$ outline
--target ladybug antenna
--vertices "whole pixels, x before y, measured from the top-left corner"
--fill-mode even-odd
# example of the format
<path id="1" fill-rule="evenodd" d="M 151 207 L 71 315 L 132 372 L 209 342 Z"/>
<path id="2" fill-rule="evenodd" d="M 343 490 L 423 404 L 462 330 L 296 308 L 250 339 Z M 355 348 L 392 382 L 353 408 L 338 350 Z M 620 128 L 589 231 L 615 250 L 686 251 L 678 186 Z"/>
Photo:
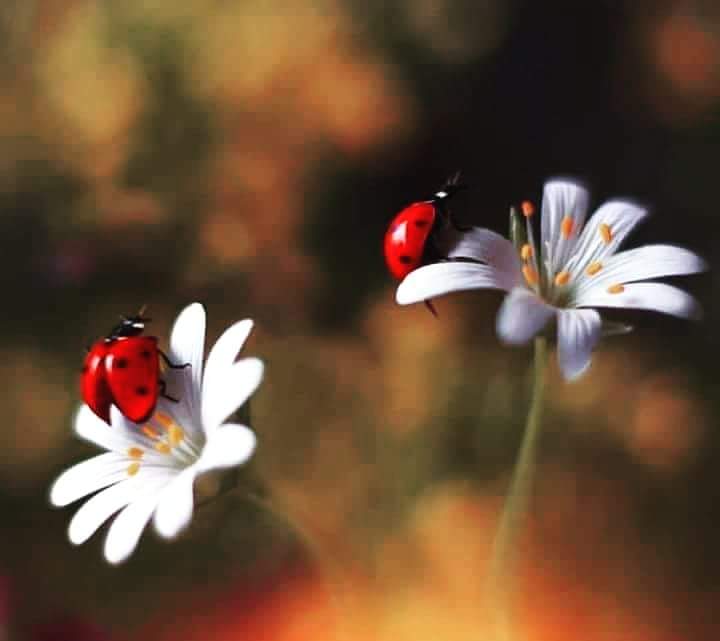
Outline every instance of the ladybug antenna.
<path id="1" fill-rule="evenodd" d="M 147 304 L 143 304 L 139 310 L 136 317 L 143 318 L 147 308 Z"/>
<path id="2" fill-rule="evenodd" d="M 458 170 L 447 179 L 441 188 L 434 194 L 433 201 L 444 201 L 455 195 L 457 192 L 468 188 L 468 185 L 462 182 L 462 171 Z"/>

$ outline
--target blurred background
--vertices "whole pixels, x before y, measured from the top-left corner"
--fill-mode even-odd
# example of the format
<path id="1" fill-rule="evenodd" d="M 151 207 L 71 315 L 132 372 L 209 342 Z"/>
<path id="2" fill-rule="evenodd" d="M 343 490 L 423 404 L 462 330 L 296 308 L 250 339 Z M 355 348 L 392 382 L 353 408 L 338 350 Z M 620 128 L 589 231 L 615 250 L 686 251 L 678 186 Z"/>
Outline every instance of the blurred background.
<path id="1" fill-rule="evenodd" d="M 473 187 L 454 203 L 458 219 L 506 231 L 508 205 L 527 199 L 539 202 L 543 180 L 559 174 L 587 181 L 595 203 L 623 195 L 647 204 L 654 215 L 630 242 L 669 242 L 689 247 L 716 263 L 720 137 L 720 6 L 713 0 L 543 0 L 214 0 L 94 2 L 86 0 L 5 0 L 0 7 L 0 282 L 5 295 L 0 324 L 0 446 L 0 638 L 15 641 L 105 640 L 460 641 L 483 639 L 482 591 L 489 546 L 522 431 L 528 399 L 529 350 L 503 348 L 493 334 L 499 293 L 470 293 L 437 301 L 439 321 L 421 306 L 398 308 L 380 251 L 386 224 L 403 205 L 429 196 L 458 168 Z M 712 274 L 682 281 L 705 304 L 706 320 L 695 325 L 652 314 L 630 315 L 637 332 L 602 342 L 587 376 L 572 386 L 562 383 L 553 364 L 534 500 L 521 546 L 522 570 L 518 611 L 525 640 L 667 641 L 720 639 L 720 511 L 720 404 L 717 281 Z M 198 511 L 189 532 L 170 545 L 148 531 L 130 562 L 111 568 L 101 559 L 102 534 L 76 549 L 66 541 L 70 509 L 50 509 L 47 488 L 63 468 L 96 452 L 73 437 L 70 421 L 78 403 L 77 377 L 86 345 L 107 332 L 119 315 L 149 304 L 153 332 L 165 342 L 174 316 L 194 299 L 208 307 L 210 340 L 235 320 L 250 315 L 258 324 L 245 352 L 265 359 L 268 372 L 251 408 L 260 446 L 237 491 Z M 268 511 L 242 498 L 245 485 L 268 496 L 276 511 Z"/>

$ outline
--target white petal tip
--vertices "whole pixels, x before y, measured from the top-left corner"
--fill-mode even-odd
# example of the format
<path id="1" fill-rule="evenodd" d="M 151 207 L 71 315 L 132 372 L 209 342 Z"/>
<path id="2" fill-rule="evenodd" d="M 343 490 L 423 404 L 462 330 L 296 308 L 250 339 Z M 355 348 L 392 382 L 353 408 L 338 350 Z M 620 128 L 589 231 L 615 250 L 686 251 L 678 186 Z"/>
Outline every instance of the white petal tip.
<path id="1" fill-rule="evenodd" d="M 156 518 L 154 521 L 155 530 L 159 536 L 167 540 L 172 540 L 177 538 L 190 524 L 190 519 L 181 523 L 177 523 L 177 518 L 170 516 L 171 517 L 167 517 Z"/>
<path id="2" fill-rule="evenodd" d="M 89 539 L 92 534 L 92 532 L 88 534 L 86 528 L 81 531 L 77 529 L 73 526 L 74 521 L 71 521 L 68 530 L 68 539 L 71 544 L 75 546 L 78 546 L 84 543 Z"/>
<path id="3" fill-rule="evenodd" d="M 563 379 L 567 382 L 571 383 L 577 381 L 581 378 L 588 372 L 590 368 L 591 362 L 589 362 L 582 367 L 578 368 L 570 368 L 566 367 L 562 372 Z"/>
<path id="4" fill-rule="evenodd" d="M 396 291 L 395 298 L 396 303 L 400 305 L 406 305 L 416 303 L 423 300 L 416 295 L 418 294 L 412 295 L 413 293 L 408 287 L 404 286 L 405 282 L 406 281 L 402 281 L 398 287 Z"/>

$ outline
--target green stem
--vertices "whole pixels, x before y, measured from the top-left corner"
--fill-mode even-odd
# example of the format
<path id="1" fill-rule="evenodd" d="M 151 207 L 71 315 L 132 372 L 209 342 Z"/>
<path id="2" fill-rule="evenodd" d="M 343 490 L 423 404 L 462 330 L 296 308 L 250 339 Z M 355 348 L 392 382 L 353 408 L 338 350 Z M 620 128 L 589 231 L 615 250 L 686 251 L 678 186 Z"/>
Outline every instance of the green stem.
<path id="1" fill-rule="evenodd" d="M 493 546 L 489 569 L 491 616 L 495 622 L 495 638 L 499 641 L 508 641 L 512 640 L 512 597 L 514 590 L 517 541 L 524 517 L 527 513 L 533 482 L 537 444 L 540 432 L 545 384 L 545 374 L 547 359 L 547 345 L 545 337 L 537 337 L 535 341 L 534 368 L 532 397 L 522 442 L 503 511 L 498 526 Z"/>

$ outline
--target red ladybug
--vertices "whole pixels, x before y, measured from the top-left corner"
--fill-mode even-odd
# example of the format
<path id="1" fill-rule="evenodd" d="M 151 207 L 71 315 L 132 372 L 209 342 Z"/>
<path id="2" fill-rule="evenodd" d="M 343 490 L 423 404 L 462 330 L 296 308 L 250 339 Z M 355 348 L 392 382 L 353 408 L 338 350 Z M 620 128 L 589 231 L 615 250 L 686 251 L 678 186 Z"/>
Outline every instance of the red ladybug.
<path id="1" fill-rule="evenodd" d="M 156 336 L 141 336 L 149 319 L 143 318 L 141 314 L 135 317 L 125 318 L 113 329 L 107 337 L 96 342 L 86 356 L 80 380 L 81 394 L 84 402 L 106 423 L 110 424 L 110 407 L 114 403 L 128 419 L 136 423 L 143 423 L 153 414 L 160 393 L 171 400 L 176 400 L 164 394 L 165 383 L 160 377 L 159 357 L 163 358 L 169 367 L 181 368 L 189 365 L 173 365 L 158 348 Z"/>
<path id="2" fill-rule="evenodd" d="M 429 241 L 440 225 L 449 223 L 456 227 L 450 216 L 446 206 L 447 200 L 465 186 L 459 182 L 459 172 L 446 182 L 445 186 L 429 200 L 414 203 L 406 207 L 397 214 L 388 227 L 384 240 L 384 254 L 388 270 L 395 279 L 402 280 L 412 271 L 428 261 L 434 249 Z"/>

